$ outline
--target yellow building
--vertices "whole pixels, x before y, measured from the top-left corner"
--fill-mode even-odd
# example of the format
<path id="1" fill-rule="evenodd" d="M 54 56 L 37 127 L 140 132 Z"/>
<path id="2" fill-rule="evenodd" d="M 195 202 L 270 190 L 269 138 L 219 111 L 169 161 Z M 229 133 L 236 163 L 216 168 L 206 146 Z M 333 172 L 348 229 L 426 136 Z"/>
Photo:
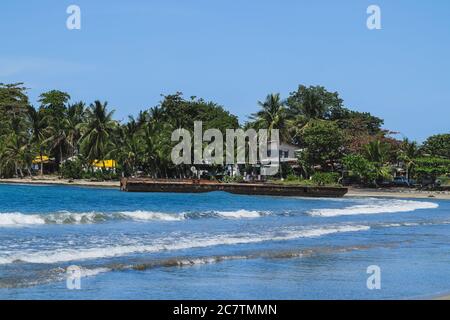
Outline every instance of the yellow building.
<path id="1" fill-rule="evenodd" d="M 103 168 L 110 169 L 115 169 L 117 166 L 117 162 L 114 160 L 94 160 L 92 164 L 94 168 L 103 169 Z"/>
<path id="2" fill-rule="evenodd" d="M 35 159 L 33 159 L 32 163 L 34 164 L 49 163 L 51 162 L 50 158 L 47 156 L 43 155 L 42 157 L 40 156 L 36 156 Z"/>

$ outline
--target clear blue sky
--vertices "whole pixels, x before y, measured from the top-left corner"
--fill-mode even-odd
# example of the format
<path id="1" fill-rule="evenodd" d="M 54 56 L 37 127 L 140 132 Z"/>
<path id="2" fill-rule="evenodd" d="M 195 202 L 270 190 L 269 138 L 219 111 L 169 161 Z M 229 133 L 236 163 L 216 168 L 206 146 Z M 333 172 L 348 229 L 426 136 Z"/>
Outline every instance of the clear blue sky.
<path id="1" fill-rule="evenodd" d="M 262 100 L 269 92 L 279 92 L 285 97 L 299 85 L 322 85 L 341 94 L 347 106 L 353 109 L 370 112 L 385 119 L 385 127 L 420 141 L 432 134 L 450 132 L 450 1 L 373 0 L 313 1 L 287 0 L 282 1 L 250 0 L 162 0 L 158 1 L 50 0 L 31 1 L 19 0 L 2 0 L 0 6 L 0 82 L 24 81 L 29 88 L 32 101 L 43 91 L 57 89 L 69 92 L 75 100 L 107 100 L 116 110 L 116 118 L 121 119 L 158 103 L 160 95 L 181 91 L 188 97 L 194 95 L 216 101 L 240 117 L 241 121 L 257 109 L 257 100 Z M 82 12 L 82 31 L 66 30 L 66 7 L 71 4 L 80 5 Z M 366 10 L 369 4 L 378 4 L 382 11 L 382 31 L 371 31 L 366 28 Z"/>

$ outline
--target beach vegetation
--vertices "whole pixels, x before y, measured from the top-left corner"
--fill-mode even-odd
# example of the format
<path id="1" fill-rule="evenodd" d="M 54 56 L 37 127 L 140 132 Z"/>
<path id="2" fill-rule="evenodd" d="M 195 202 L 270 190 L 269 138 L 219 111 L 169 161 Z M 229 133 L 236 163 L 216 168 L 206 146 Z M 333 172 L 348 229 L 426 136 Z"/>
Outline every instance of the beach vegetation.
<path id="1" fill-rule="evenodd" d="M 39 95 L 36 107 L 30 103 L 27 87 L 22 83 L 0 84 L 0 178 L 42 175 L 51 172 L 68 179 L 89 179 L 100 180 L 142 176 L 157 178 L 195 178 L 201 172 L 203 178 L 225 182 L 246 182 L 258 177 L 257 167 L 249 163 L 241 164 L 230 170 L 225 161 L 217 163 L 196 165 L 195 171 L 190 165 L 183 164 L 175 165 L 171 160 L 171 152 L 175 145 L 170 135 L 178 129 L 187 129 L 192 136 L 195 121 L 202 121 L 202 130 L 215 129 L 225 133 L 227 129 L 254 129 L 279 130 L 281 143 L 293 146 L 296 150 L 296 156 L 279 154 L 280 169 L 278 176 L 270 179 L 272 183 L 315 185 L 331 185 L 341 182 L 349 181 L 368 186 L 379 186 L 399 175 L 405 177 L 407 181 L 416 180 L 423 185 L 443 181 L 450 175 L 450 133 L 431 136 L 422 144 L 407 139 L 399 140 L 395 138 L 395 133 L 383 128 L 384 120 L 367 112 L 356 111 L 346 106 L 338 92 L 329 91 L 323 86 L 307 86 L 301 85 L 286 98 L 277 93 L 271 93 L 257 103 L 259 110 L 249 116 L 248 121 L 241 125 L 238 118 L 218 103 L 195 97 L 185 98 L 181 92 L 163 96 L 157 105 L 141 111 L 135 116 L 130 116 L 125 122 L 114 119 L 114 108 L 110 108 L 106 102 L 95 101 L 91 104 L 80 101 L 72 103 L 72 96 L 65 91 L 51 90 Z M 106 164 L 106 160 L 115 160 L 115 168 L 100 167 L 95 163 Z"/>

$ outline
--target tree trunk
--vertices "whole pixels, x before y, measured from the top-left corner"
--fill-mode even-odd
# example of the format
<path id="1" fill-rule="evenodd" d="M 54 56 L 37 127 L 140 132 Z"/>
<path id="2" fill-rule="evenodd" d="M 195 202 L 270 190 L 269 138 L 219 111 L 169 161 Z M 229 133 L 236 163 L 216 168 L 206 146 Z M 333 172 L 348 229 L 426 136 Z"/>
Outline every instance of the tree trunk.
<path id="1" fill-rule="evenodd" d="M 62 150 L 62 146 L 60 144 L 59 149 L 59 153 L 60 159 L 59 160 L 59 164 L 61 164 L 63 160 Z"/>
<path id="2" fill-rule="evenodd" d="M 40 175 L 43 176 L 43 161 L 42 148 L 40 148 L 40 161 L 41 159 L 40 166 Z"/>
<path id="3" fill-rule="evenodd" d="M 279 151 L 278 158 L 279 162 L 278 163 L 279 167 L 279 171 L 280 179 L 283 180 L 282 170 L 281 159 L 281 155 Z"/>

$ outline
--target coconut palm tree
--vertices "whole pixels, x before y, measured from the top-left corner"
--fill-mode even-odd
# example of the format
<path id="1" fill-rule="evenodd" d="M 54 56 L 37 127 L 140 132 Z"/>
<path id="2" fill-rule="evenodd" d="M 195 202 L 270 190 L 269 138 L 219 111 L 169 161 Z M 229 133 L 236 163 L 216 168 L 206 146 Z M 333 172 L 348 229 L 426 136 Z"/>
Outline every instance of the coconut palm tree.
<path id="1" fill-rule="evenodd" d="M 39 151 L 40 161 L 41 159 L 40 168 L 40 175 L 43 176 L 43 163 L 44 143 L 45 137 L 46 123 L 42 113 L 37 110 L 32 106 L 28 106 L 27 114 L 28 116 L 28 124 L 31 130 L 31 143 L 35 145 L 35 146 Z"/>
<path id="2" fill-rule="evenodd" d="M 264 129 L 271 130 L 275 129 L 279 130 L 280 137 L 281 141 L 286 142 L 290 140 L 290 136 L 288 130 L 288 123 L 286 115 L 285 102 L 281 100 L 279 92 L 276 94 L 269 94 L 263 102 L 259 101 L 258 104 L 261 108 L 261 110 L 251 116 L 250 119 L 254 120 L 254 126 L 258 129 Z M 282 177 L 281 156 L 279 153 L 278 160 L 280 177 Z"/>
<path id="3" fill-rule="evenodd" d="M 25 136 L 20 136 L 13 133 L 7 138 L 6 142 L 7 141 L 3 151 L 3 157 L 4 165 L 7 166 L 13 165 L 16 176 L 24 177 L 23 171 L 25 168 L 31 177 L 31 172 L 30 170 L 32 162 L 33 156 L 31 145 Z"/>
<path id="4" fill-rule="evenodd" d="M 280 99 L 280 94 L 268 94 L 264 102 L 258 101 L 258 104 L 261 108 L 261 110 L 251 115 L 250 119 L 254 120 L 255 126 L 258 128 L 262 128 L 270 130 L 273 129 L 277 129 L 286 133 L 286 115 L 285 102 Z"/>
<path id="5" fill-rule="evenodd" d="M 371 142 L 364 147 L 364 152 L 366 159 L 374 163 L 381 164 L 382 164 L 386 163 L 388 158 L 388 146 L 386 143 L 382 143 L 380 140 L 376 140 Z"/>
<path id="6" fill-rule="evenodd" d="M 389 155 L 388 154 L 389 149 L 389 145 L 380 141 L 381 140 L 377 140 L 371 142 L 364 147 L 364 154 L 365 158 L 373 164 L 376 170 L 377 180 L 379 181 L 391 177 L 390 172 L 391 171 L 387 164 Z"/>
<path id="7" fill-rule="evenodd" d="M 132 134 L 130 130 L 134 130 L 133 127 L 126 125 L 122 125 L 116 127 L 113 138 L 113 142 L 112 147 L 109 152 L 107 156 L 113 158 L 119 162 L 122 166 L 122 175 L 125 176 L 134 175 L 136 171 L 137 164 L 140 159 L 140 150 L 141 144 L 138 135 Z"/>
<path id="8" fill-rule="evenodd" d="M 406 171 L 406 177 L 408 182 L 410 180 L 410 176 L 416 164 L 414 160 L 420 156 L 420 150 L 418 145 L 416 141 L 411 142 L 406 138 L 405 138 L 402 143 L 400 149 L 398 157 L 405 165 Z"/>
<path id="9" fill-rule="evenodd" d="M 100 101 L 95 101 L 86 111 L 86 122 L 80 124 L 79 129 L 81 130 L 82 136 L 80 143 L 81 150 L 85 157 L 91 162 L 97 160 L 104 160 L 112 146 L 112 140 L 114 132 L 117 126 L 117 122 L 112 119 L 114 111 L 108 112 L 107 109 L 107 102 L 102 104 Z"/>
<path id="10" fill-rule="evenodd" d="M 78 146 L 79 139 L 81 138 L 81 134 L 79 126 L 84 120 L 85 109 L 85 105 L 83 102 L 79 102 L 68 106 L 67 111 L 67 123 L 66 121 L 67 140 L 71 150 L 71 155 L 74 156 L 79 153 Z"/>
<path id="11" fill-rule="evenodd" d="M 67 135 L 68 119 L 65 117 L 59 117 L 49 114 L 45 117 L 45 121 L 48 125 L 45 131 L 46 138 L 43 142 L 44 144 L 48 144 L 51 151 L 57 153 L 57 163 L 59 164 L 63 162 L 64 158 L 64 151 L 69 149 L 71 146 Z"/>

